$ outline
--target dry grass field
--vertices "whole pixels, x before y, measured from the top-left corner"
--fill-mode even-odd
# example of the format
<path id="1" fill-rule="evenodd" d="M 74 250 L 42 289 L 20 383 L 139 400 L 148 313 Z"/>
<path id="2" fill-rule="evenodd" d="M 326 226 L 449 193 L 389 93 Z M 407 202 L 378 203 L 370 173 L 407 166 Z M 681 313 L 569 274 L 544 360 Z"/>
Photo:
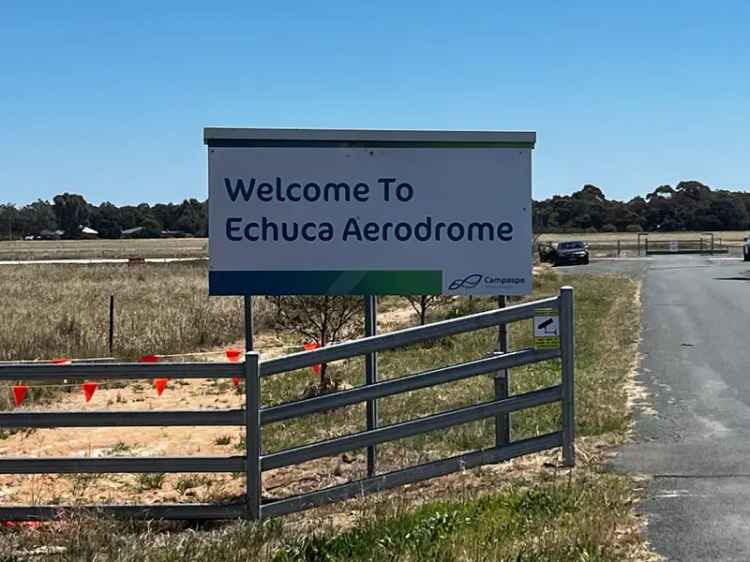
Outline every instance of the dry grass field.
<path id="1" fill-rule="evenodd" d="M 2 328 L 0 332 L 0 360 L 37 360 L 65 356 L 73 358 L 107 357 L 109 306 L 110 294 L 115 296 L 115 325 L 114 354 L 119 357 L 135 358 L 148 353 L 167 354 L 199 351 L 240 339 L 243 333 L 242 303 L 239 298 L 209 298 L 207 284 L 207 262 L 188 262 L 171 264 L 149 264 L 131 267 L 124 265 L 43 265 L 0 266 L 0 309 L 2 313 Z M 259 299 L 258 322 L 265 323 L 266 317 Z"/>
<path id="2" fill-rule="evenodd" d="M 177 238 L 173 239 L 84 240 L 36 241 L 0 241 L 0 261 L 66 259 L 87 259 L 106 258 L 115 259 L 135 257 L 150 258 L 183 258 L 206 257 L 208 252 L 208 242 L 206 238 Z"/>
<path id="3" fill-rule="evenodd" d="M 60 560 L 175 560 L 179 559 L 338 560 L 636 560 L 643 553 L 638 521 L 632 513 L 633 487 L 627 478 L 598 474 L 597 466 L 610 446 L 623 440 L 628 424 L 626 384 L 636 355 L 638 327 L 637 282 L 620 277 L 565 276 L 548 271 L 537 278 L 534 297 L 555 293 L 563 281 L 577 287 L 577 401 L 580 469 L 566 476 L 559 471 L 556 451 L 477 470 L 259 525 L 233 524 L 188 534 L 170 526 L 125 525 L 100 518 L 59 522 L 30 533 L 0 531 L 0 559 L 46 545 L 62 547 Z M 104 266 L 28 266 L 0 269 L 3 287 L 14 287 L 0 304 L 12 320 L 13 329 L 0 331 L 6 356 L 100 355 L 108 294 L 116 289 L 123 303 L 120 354 L 165 353 L 209 349 L 233 343 L 241 336 L 242 316 L 238 299 L 208 299 L 205 284 L 205 263 L 135 268 Z M 0 503 L 215 501 L 236 497 L 243 488 L 242 475 L 150 475 L 2 477 Z M 140 431 L 61 429 L 5 434 L 0 441 L 0 455 L 239 455 L 245 448 L 240 428 L 150 428 Z M 116 384 L 101 388 L 87 406 L 78 390 L 32 400 L 24 407 L 74 409 L 226 408 L 240 406 L 242 398 L 228 382 L 174 380 L 160 399 L 147 383 Z M 492 421 L 483 421 L 378 447 L 381 471 L 489 445 L 494 437 Z M 378 355 L 381 378 L 390 378 L 482 356 L 494 348 L 494 329 Z M 490 399 L 493 385 L 487 376 L 382 399 L 380 423 L 391 423 Z M 277 497 L 362 477 L 366 468 L 362 450 L 349 455 L 315 461 L 294 468 L 270 471 L 264 475 L 264 496 Z M 269 426 L 263 434 L 263 448 L 270 451 L 363 429 L 364 407 L 356 406 Z M 264 405 L 301 397 L 315 378 L 308 370 L 272 377 L 263 387 Z M 542 434 L 558 426 L 559 408 L 543 407 L 513 415 L 514 438 Z M 550 362 L 513 370 L 513 393 L 556 383 L 560 366 Z M 334 376 L 345 386 L 363 383 L 363 362 L 351 359 L 330 365 Z M 391 328 L 416 320 L 392 299 L 385 307 Z M 528 347 L 532 339 L 530 322 L 513 324 L 512 348 Z M 261 328 L 260 353 L 266 355 L 266 344 L 294 343 L 291 335 L 274 336 Z M 438 318 L 467 313 L 468 301 L 458 300 L 435 312 Z M 492 299 L 473 299 L 473 310 L 492 307 Z"/>

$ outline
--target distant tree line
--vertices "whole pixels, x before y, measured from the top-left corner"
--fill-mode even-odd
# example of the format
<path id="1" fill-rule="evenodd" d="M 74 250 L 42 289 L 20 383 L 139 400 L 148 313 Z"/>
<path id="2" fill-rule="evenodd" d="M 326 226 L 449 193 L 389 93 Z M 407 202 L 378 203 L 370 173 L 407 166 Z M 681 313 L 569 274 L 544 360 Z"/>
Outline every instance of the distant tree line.
<path id="1" fill-rule="evenodd" d="M 683 181 L 674 186 L 662 185 L 644 197 L 639 196 L 625 202 L 607 199 L 602 189 L 593 185 L 586 185 L 572 195 L 558 196 L 533 203 L 534 232 L 624 232 L 696 230 L 750 230 L 750 193 L 740 191 L 714 190 L 698 181 Z M 17 238 L 39 235 L 43 231 L 62 231 L 63 238 L 80 238 L 83 226 L 93 228 L 101 238 L 120 238 L 124 230 L 139 229 L 132 237 L 160 237 L 165 230 L 192 236 L 206 236 L 208 231 L 208 215 L 207 202 L 189 198 L 180 203 L 127 205 L 119 207 L 109 202 L 93 205 L 77 194 L 64 193 L 54 197 L 52 202 L 41 200 L 19 207 L 9 203 L 0 205 L 0 239 Z"/>
<path id="2" fill-rule="evenodd" d="M 207 201 L 187 199 L 181 203 L 125 205 L 119 207 L 109 202 L 104 202 L 97 206 L 89 203 L 79 194 L 64 193 L 54 197 L 52 202 L 41 200 L 19 207 L 12 204 L 0 204 L 0 239 L 19 238 L 39 235 L 44 231 L 63 231 L 62 238 L 76 239 L 81 237 L 83 226 L 96 230 L 100 238 L 121 238 L 123 231 L 139 229 L 132 237 L 157 238 L 165 231 L 173 231 L 189 236 L 206 236 L 208 231 Z"/>
<path id="3" fill-rule="evenodd" d="M 698 230 L 750 230 L 750 193 L 735 191 L 715 190 L 697 181 L 682 181 L 675 187 L 663 184 L 644 197 L 636 197 L 627 202 L 606 199 L 604 192 L 598 186 L 588 185 L 569 196 L 556 196 L 542 201 L 534 202 L 534 231 L 539 233 L 548 232 L 624 232 Z"/>

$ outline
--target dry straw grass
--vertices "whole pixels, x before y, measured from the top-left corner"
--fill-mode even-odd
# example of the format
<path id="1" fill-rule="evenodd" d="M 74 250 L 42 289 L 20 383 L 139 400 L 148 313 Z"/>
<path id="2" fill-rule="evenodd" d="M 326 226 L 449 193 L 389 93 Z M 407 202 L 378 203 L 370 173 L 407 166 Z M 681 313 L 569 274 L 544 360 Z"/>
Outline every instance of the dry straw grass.
<path id="1" fill-rule="evenodd" d="M 0 241 L 0 261 L 7 260 L 77 259 L 116 258 L 142 257 L 148 258 L 199 257 L 206 257 L 208 240 L 204 238 L 184 238 L 176 239 L 82 240 L 34 241 Z"/>
<path id="2" fill-rule="evenodd" d="M 241 339 L 243 335 L 243 316 L 241 299 L 235 298 L 209 298 L 207 290 L 207 266 L 205 262 L 163 265 L 151 264 L 134 267 L 119 265 L 58 265 L 0 266 L 0 307 L 2 311 L 0 335 L 0 360 L 23 360 L 46 359 L 60 356 L 87 358 L 107 356 L 109 297 L 114 294 L 116 312 L 114 353 L 117 357 L 132 358 L 151 353 L 167 354 L 198 351 Z M 256 299 L 256 322 L 262 327 L 270 321 L 270 309 L 262 299 Z"/>

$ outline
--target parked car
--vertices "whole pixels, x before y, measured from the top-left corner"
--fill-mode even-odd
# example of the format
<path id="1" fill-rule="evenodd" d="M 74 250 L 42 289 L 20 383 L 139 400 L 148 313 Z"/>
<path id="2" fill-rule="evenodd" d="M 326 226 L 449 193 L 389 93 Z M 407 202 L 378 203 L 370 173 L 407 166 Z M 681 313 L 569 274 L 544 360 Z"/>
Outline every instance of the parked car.
<path id="1" fill-rule="evenodd" d="M 558 243 L 552 256 L 552 263 L 556 266 L 568 264 L 589 264 L 589 252 L 585 243 L 581 241 L 570 241 L 568 242 L 562 242 Z"/>

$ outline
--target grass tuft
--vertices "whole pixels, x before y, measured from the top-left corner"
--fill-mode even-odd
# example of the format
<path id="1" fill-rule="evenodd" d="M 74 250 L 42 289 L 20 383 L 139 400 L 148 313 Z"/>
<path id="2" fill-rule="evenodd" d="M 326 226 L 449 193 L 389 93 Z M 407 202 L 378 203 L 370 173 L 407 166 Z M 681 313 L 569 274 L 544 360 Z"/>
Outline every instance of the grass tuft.
<path id="1" fill-rule="evenodd" d="M 166 476 L 164 473 L 144 473 L 138 475 L 136 478 L 136 483 L 137 487 L 140 491 L 144 491 L 162 489 Z"/>

